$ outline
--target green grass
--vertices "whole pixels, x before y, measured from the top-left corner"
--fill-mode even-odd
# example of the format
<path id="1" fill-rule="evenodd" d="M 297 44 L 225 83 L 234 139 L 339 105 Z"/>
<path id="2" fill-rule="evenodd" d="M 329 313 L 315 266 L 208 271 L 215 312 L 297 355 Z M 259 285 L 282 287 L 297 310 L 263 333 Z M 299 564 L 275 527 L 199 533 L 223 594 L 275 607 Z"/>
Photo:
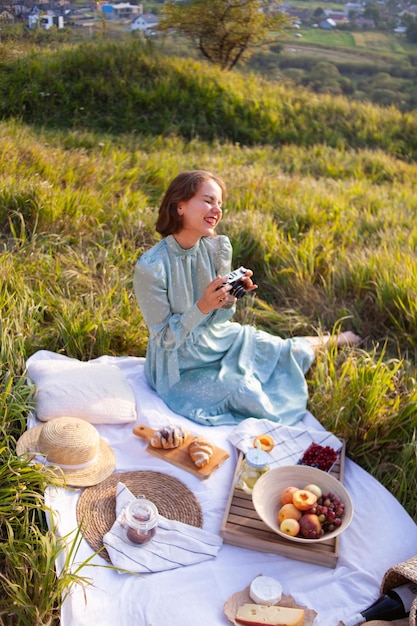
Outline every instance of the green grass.
<path id="1" fill-rule="evenodd" d="M 63 545 L 46 526 L 42 492 L 55 476 L 15 455 L 16 440 L 24 430 L 33 399 L 25 381 L 25 362 L 40 348 L 86 360 L 106 354 L 145 356 L 148 332 L 133 295 L 132 278 L 136 257 L 157 241 L 154 225 L 158 204 L 166 186 L 179 170 L 204 167 L 220 174 L 229 185 L 221 231 L 229 235 L 234 245 L 234 263 L 253 268 L 259 288 L 257 296 L 242 300 L 236 318 L 282 336 L 352 329 L 365 339 L 359 348 L 322 352 L 308 374 L 309 408 L 324 426 L 347 441 L 347 454 L 384 484 L 417 522 L 416 446 L 417 276 L 415 257 L 417 230 L 415 116 L 323 96 L 316 96 L 235 73 L 223 74 L 196 61 L 155 56 L 154 50 L 138 45 L 103 41 L 77 47 L 65 43 L 56 50 L 21 46 L 18 54 L 11 48 L 0 66 L 0 73 L 11 80 L 1 82 L 0 165 L 3 175 L 0 190 L 0 405 L 2 497 L 0 501 L 0 625 L 57 623 L 61 593 L 82 576 L 82 570 L 71 572 L 70 564 L 58 575 L 53 567 Z"/>
<path id="2" fill-rule="evenodd" d="M 321 46 L 325 46 L 333 48 L 346 48 L 349 50 L 353 50 L 357 47 L 353 33 L 346 31 L 334 30 L 328 31 L 317 28 L 300 29 L 303 36 L 303 43 L 307 43 Z"/>

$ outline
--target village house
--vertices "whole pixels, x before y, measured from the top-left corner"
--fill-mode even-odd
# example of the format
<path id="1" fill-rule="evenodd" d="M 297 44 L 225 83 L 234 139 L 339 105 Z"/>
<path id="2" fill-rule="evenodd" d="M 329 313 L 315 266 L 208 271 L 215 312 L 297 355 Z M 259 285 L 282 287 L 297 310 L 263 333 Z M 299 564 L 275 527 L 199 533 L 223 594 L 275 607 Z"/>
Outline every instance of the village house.
<path id="1" fill-rule="evenodd" d="M 13 24 L 15 20 L 15 18 L 13 14 L 8 10 L 4 8 L 0 8 L 0 25 L 9 24 Z"/>
<path id="2" fill-rule="evenodd" d="M 329 18 L 326 19 L 321 21 L 320 21 L 318 25 L 320 26 L 318 27 L 324 30 L 331 30 L 337 27 L 336 23 L 333 19 Z"/>
<path id="3" fill-rule="evenodd" d="M 301 22 L 309 21 L 308 20 L 311 16 L 311 11 L 307 9 L 295 8 L 290 5 L 291 4 L 287 4 L 282 6 L 282 12 L 289 16 L 298 20 Z"/>
<path id="4" fill-rule="evenodd" d="M 398 13 L 399 17 L 402 17 L 406 15 L 410 15 L 415 18 L 417 18 L 417 6 L 415 5 L 409 5 L 411 6 L 406 6 Z"/>
<path id="5" fill-rule="evenodd" d="M 48 30 L 53 27 L 59 28 L 60 29 L 64 27 L 64 19 L 63 15 L 57 13 L 49 9 L 46 11 L 41 11 L 36 7 L 34 7 L 34 10 L 28 14 L 28 25 L 30 29 L 34 29 L 39 27 Z"/>
<path id="6" fill-rule="evenodd" d="M 365 18 L 361 16 L 361 17 L 356 18 L 355 21 L 356 25 L 360 27 L 360 28 L 369 29 L 374 29 L 375 27 L 375 20 L 374 20 L 370 18 Z"/>
<path id="7" fill-rule="evenodd" d="M 134 18 L 131 24 L 131 31 L 139 30 L 145 34 L 151 34 L 158 25 L 159 24 L 159 20 L 156 15 L 145 13 Z"/>
<path id="8" fill-rule="evenodd" d="M 30 12 L 31 8 L 27 6 L 24 2 L 13 2 L 15 3 L 9 5 L 8 10 L 13 12 L 16 17 L 23 16 L 21 15 L 26 15 Z"/>
<path id="9" fill-rule="evenodd" d="M 120 21 L 130 21 L 136 16 L 141 13 L 142 9 L 142 5 L 131 5 L 128 1 L 127 3 L 105 4 L 101 4 L 101 9 L 103 17 L 107 20 Z"/>
<path id="10" fill-rule="evenodd" d="M 349 17 L 353 14 L 356 15 L 360 15 L 364 12 L 364 8 L 365 8 L 363 4 L 359 2 L 348 2 L 345 4 L 344 11 L 345 15 Z"/>
<path id="11" fill-rule="evenodd" d="M 327 20 L 331 20 L 337 25 L 335 26 L 347 24 L 349 23 L 349 19 L 346 15 L 344 11 L 325 10 L 324 12 L 326 16 Z"/>

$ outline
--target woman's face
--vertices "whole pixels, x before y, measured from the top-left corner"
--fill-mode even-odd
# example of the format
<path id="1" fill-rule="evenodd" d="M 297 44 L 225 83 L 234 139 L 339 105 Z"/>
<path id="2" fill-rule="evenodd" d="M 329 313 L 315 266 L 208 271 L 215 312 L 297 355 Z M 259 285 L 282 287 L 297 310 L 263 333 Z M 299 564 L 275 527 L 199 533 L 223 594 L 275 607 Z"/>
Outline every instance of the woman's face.
<path id="1" fill-rule="evenodd" d="M 202 236 L 213 236 L 215 233 L 215 229 L 222 216 L 222 189 L 215 181 L 210 179 L 202 184 L 198 192 L 190 200 L 179 203 L 178 208 L 178 212 L 182 217 L 183 221 L 182 230 L 174 236 L 182 247 L 187 248 L 193 247 Z"/>

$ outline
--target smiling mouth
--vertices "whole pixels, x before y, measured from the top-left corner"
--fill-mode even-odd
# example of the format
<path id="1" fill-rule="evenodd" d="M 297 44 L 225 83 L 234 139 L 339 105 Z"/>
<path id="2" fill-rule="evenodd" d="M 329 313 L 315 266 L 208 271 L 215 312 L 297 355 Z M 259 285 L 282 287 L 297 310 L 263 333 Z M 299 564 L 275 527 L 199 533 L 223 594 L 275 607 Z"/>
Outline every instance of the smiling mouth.
<path id="1" fill-rule="evenodd" d="M 218 221 L 216 218 L 205 218 L 205 220 L 209 225 L 213 227 L 216 226 L 216 225 Z"/>

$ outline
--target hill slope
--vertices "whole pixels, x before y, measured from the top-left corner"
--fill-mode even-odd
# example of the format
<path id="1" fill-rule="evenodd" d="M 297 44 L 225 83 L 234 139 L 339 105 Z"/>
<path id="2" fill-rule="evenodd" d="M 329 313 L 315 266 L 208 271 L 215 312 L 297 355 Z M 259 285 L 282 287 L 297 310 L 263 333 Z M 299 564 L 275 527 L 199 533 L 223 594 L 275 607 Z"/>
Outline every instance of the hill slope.
<path id="1" fill-rule="evenodd" d="M 195 137 L 208 141 L 230 141 L 248 145 L 293 143 L 306 146 L 322 144 L 340 148 L 378 148 L 398 157 L 413 160 L 417 155 L 417 115 L 402 114 L 395 109 L 381 109 L 365 103 L 350 103 L 346 99 L 329 96 L 314 96 L 310 93 L 262 81 L 254 76 L 246 77 L 236 73 L 222 73 L 217 69 L 189 59 L 171 58 L 157 54 L 153 48 L 134 40 L 122 43 L 102 42 L 69 47 L 20 58 L 0 66 L 0 118 L 19 117 L 25 122 L 59 128 L 84 128 L 115 133 L 136 132 L 159 135 L 177 134 L 187 140 Z"/>

